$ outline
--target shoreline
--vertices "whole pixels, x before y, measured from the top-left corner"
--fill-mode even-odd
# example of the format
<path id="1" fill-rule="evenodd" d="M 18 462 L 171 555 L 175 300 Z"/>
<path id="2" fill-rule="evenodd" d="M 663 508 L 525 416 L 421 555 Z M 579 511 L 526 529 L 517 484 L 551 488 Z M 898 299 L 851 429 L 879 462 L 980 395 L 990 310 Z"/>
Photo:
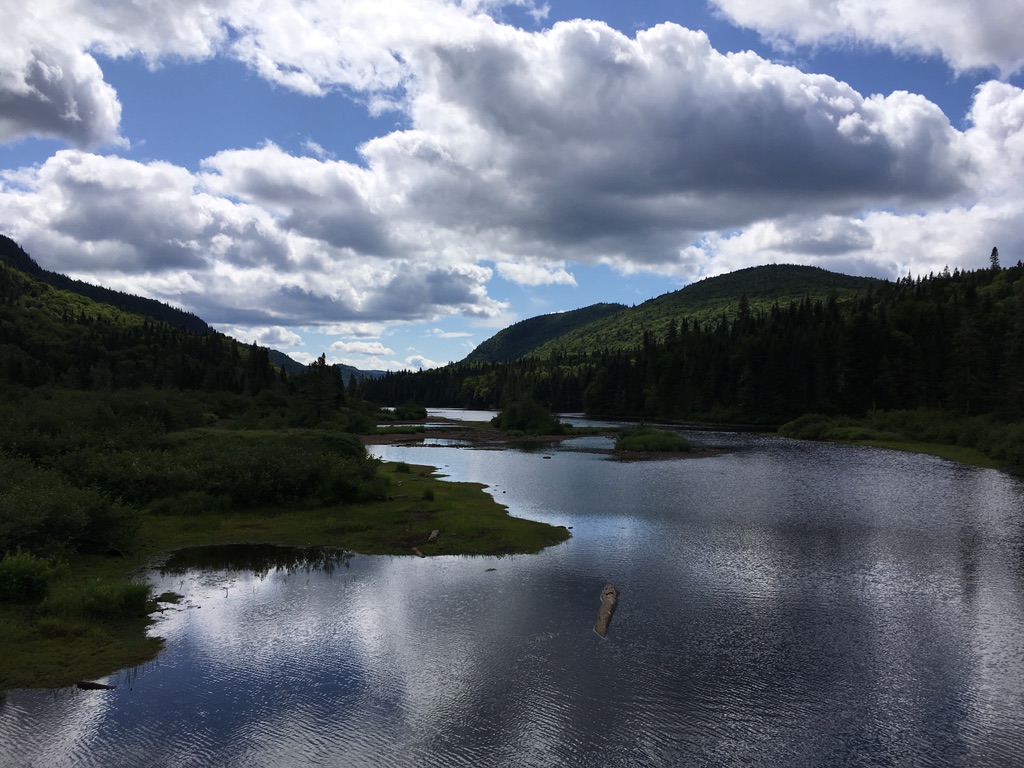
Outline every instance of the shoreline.
<path id="1" fill-rule="evenodd" d="M 347 550 L 356 554 L 416 557 L 416 548 L 425 555 L 463 555 L 498 556 L 535 553 L 565 541 L 572 535 L 566 528 L 508 515 L 508 510 L 479 484 L 447 480 L 437 467 L 385 462 L 380 469 L 392 483 L 386 500 L 341 506 L 296 509 L 266 508 L 227 513 L 211 512 L 195 516 L 147 515 L 131 552 L 124 558 L 79 554 L 68 557 L 50 591 L 70 595 L 84 583 L 117 586 L 144 579 L 145 572 L 171 553 L 182 548 L 236 544 L 271 544 L 298 547 L 317 546 Z M 163 639 L 148 633 L 158 609 L 158 597 L 152 595 L 145 614 L 117 620 L 59 620 L 39 613 L 37 604 L 1 604 L 0 617 L 0 691 L 18 688 L 64 688 L 83 680 L 96 681 L 155 659 L 163 646 Z"/>

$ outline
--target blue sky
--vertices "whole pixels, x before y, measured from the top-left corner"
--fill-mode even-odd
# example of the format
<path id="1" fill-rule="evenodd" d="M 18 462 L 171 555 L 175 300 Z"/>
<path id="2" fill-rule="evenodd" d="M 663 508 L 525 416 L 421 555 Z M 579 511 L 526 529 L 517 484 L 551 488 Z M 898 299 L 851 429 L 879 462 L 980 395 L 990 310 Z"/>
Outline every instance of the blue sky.
<path id="1" fill-rule="evenodd" d="M 533 2 L 529 0 L 174 0 L 38 0 L 21 9 L 0 9 L 0 227 L 48 269 L 185 307 L 237 338 L 273 346 L 305 362 L 320 355 L 366 369 L 428 367 L 459 359 L 494 332 L 522 318 L 609 301 L 634 304 L 708 276 L 769 262 L 810 264 L 847 273 L 888 277 L 985 266 L 994 244 L 1008 263 L 1024 257 L 1024 0 L 934 0 L 924 15 L 913 0 L 714 0 L 706 2 Z"/>

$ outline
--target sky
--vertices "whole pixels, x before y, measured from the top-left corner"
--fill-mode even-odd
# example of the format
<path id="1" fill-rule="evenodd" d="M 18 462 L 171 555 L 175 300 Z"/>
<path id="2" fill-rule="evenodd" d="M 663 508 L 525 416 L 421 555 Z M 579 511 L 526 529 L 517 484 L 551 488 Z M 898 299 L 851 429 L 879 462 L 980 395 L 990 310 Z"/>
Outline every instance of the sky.
<path id="1" fill-rule="evenodd" d="M 366 369 L 419 369 L 462 359 L 479 343 L 518 320 L 604 301 L 632 305 L 704 278 L 762 264 L 806 264 L 848 274 L 889 278 L 987 266 L 994 246 L 1004 265 L 1024 259 L 1024 0 L 931 0 L 925 12 L 917 0 L 591 0 L 37 0 L 0 4 L 0 231 L 18 241 L 44 268 L 185 308 L 233 337 L 278 349 L 304 363 L 320 357 Z"/>

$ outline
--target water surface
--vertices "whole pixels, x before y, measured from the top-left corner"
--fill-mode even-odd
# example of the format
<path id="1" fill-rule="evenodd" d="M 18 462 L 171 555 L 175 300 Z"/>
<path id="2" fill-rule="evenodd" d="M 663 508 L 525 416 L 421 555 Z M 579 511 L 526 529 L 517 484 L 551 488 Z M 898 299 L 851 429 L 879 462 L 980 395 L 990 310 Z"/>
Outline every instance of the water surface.
<path id="1" fill-rule="evenodd" d="M 351 556 L 324 567 L 315 555 L 264 568 L 236 561 L 168 568 L 151 574 L 157 589 L 185 593 L 187 601 L 164 614 L 154 630 L 168 640 L 156 662 L 111 678 L 117 691 L 12 691 L 0 709 L 0 765 L 78 765 L 711 766 L 1013 765 L 1024 748 L 1024 485 L 1006 474 L 912 454 L 788 441 L 768 436 L 694 433 L 691 441 L 723 451 L 707 458 L 625 462 L 571 449 L 534 452 L 477 450 L 449 445 L 374 447 L 383 458 L 438 466 L 453 479 L 480 482 L 514 514 L 572 527 L 572 539 L 537 556 L 412 558 Z M 607 640 L 593 633 L 602 585 L 610 579 L 621 592 Z"/>

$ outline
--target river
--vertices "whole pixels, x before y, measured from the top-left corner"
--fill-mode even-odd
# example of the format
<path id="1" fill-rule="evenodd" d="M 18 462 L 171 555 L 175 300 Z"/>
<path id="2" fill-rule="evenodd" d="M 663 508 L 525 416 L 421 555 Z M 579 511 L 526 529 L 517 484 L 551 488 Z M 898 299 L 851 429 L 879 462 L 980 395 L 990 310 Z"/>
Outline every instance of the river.
<path id="1" fill-rule="evenodd" d="M 184 566 L 151 576 L 158 591 L 176 590 L 187 598 L 153 627 L 168 643 L 155 662 L 110 677 L 116 691 L 10 691 L 0 706 L 0 765 L 7 766 L 749 766 L 1002 766 L 1018 764 L 1024 754 L 1024 481 L 996 471 L 895 451 L 793 441 L 765 435 L 693 432 L 691 442 L 718 450 L 703 458 L 619 462 L 581 449 L 606 445 L 590 437 L 530 452 L 481 450 L 430 440 L 423 446 L 373 447 L 382 458 L 439 466 L 451 479 L 481 482 L 512 514 L 572 527 L 572 539 L 537 555 L 506 557 L 349 557 L 333 563 L 314 560 L 260 568 Z M 621 591 L 606 640 L 592 631 L 607 580 Z"/>

